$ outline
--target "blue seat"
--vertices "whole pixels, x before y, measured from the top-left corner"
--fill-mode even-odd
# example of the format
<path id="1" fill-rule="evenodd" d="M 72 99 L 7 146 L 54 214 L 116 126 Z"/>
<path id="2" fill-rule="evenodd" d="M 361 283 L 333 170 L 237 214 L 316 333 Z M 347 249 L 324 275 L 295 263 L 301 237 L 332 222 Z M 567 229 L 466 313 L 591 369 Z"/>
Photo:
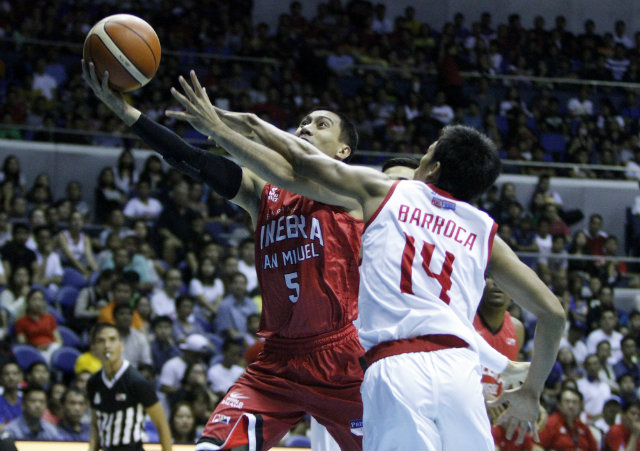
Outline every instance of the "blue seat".
<path id="1" fill-rule="evenodd" d="M 555 153 L 564 153 L 566 150 L 566 142 L 563 134 L 559 133 L 541 133 L 540 138 L 540 144 L 543 149 L 548 152 Z"/>
<path id="2" fill-rule="evenodd" d="M 62 313 L 54 306 L 49 304 L 48 309 L 48 313 L 49 313 L 54 316 L 55 319 L 58 326 L 66 324 L 66 320 Z"/>
<path id="3" fill-rule="evenodd" d="M 12 351 L 20 368 L 25 371 L 35 362 L 42 362 L 46 363 L 44 358 L 38 350 L 34 347 L 30 345 L 26 344 L 16 344 L 12 346 Z"/>
<path id="4" fill-rule="evenodd" d="M 305 436 L 299 435 L 292 435 L 285 441 L 284 445 L 285 447 L 300 448 L 311 448 L 311 443 L 309 438 Z"/>
<path id="5" fill-rule="evenodd" d="M 71 318 L 70 314 L 72 315 L 79 292 L 78 288 L 71 286 L 63 286 L 58 290 L 55 301 L 56 305 L 60 307 L 65 316 Z"/>
<path id="6" fill-rule="evenodd" d="M 63 372 L 69 374 L 73 373 L 76 360 L 81 354 L 79 350 L 75 348 L 67 346 L 63 346 L 55 351 L 52 356 L 51 360 L 51 364 L 52 368 Z"/>
<path id="7" fill-rule="evenodd" d="M 82 341 L 78 335 L 72 330 L 67 327 L 63 326 L 58 326 L 58 330 L 60 334 L 63 341 L 63 345 L 76 348 L 84 347 Z"/>
<path id="8" fill-rule="evenodd" d="M 70 267 L 65 267 L 64 270 L 62 279 L 61 286 L 71 286 L 80 289 L 84 287 L 88 286 L 88 282 L 82 273 L 75 269 Z"/>

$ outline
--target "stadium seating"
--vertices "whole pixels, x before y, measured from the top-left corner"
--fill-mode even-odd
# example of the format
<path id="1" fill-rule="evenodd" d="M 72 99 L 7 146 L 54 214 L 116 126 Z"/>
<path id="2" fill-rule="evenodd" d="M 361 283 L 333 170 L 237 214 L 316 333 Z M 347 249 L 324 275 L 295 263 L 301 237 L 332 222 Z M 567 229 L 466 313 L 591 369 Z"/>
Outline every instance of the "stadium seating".
<path id="1" fill-rule="evenodd" d="M 72 330 L 67 327 L 63 326 L 58 326 L 58 330 L 62 338 L 64 346 L 68 346 L 76 348 L 81 348 L 84 346 L 82 341 L 78 335 Z"/>
<path id="2" fill-rule="evenodd" d="M 61 284 L 61 286 L 70 286 L 74 287 L 78 289 L 88 286 L 88 282 L 86 278 L 77 270 L 69 267 L 65 267 Z"/>
<path id="3" fill-rule="evenodd" d="M 74 366 L 77 359 L 81 354 L 79 350 L 75 348 L 67 346 L 63 346 L 54 352 L 52 356 L 51 363 L 52 368 L 60 371 L 66 374 L 72 374 L 74 371 Z"/>
<path id="4" fill-rule="evenodd" d="M 12 351 L 15 357 L 17 362 L 21 369 L 26 370 L 34 363 L 39 361 L 41 362 L 45 362 L 44 358 L 36 348 L 30 345 L 26 344 L 16 344 L 12 346 Z"/>

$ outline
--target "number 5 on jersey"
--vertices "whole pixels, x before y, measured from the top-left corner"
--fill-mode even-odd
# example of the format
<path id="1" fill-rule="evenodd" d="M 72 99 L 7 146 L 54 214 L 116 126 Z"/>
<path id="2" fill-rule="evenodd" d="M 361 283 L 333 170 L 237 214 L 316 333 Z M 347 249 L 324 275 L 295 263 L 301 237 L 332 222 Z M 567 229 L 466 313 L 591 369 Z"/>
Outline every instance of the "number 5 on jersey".
<path id="1" fill-rule="evenodd" d="M 422 266 L 427 275 L 437 280 L 441 287 L 439 298 L 448 305 L 451 302 L 448 293 L 452 285 L 451 276 L 453 263 L 455 259 L 454 255 L 447 251 L 445 253 L 445 258 L 440 273 L 436 274 L 430 270 L 430 264 L 436 245 L 424 242 L 421 254 L 423 261 Z M 402 293 L 413 294 L 412 277 L 413 262 L 415 255 L 415 238 L 405 233 L 406 241 L 402 256 L 400 288 Z"/>
<path id="2" fill-rule="evenodd" d="M 295 303 L 298 301 L 300 289 L 300 284 L 296 280 L 298 277 L 297 271 L 292 273 L 288 273 L 284 275 L 285 282 L 287 287 L 288 288 L 295 291 L 295 295 L 291 294 L 290 293 L 289 298 L 290 302 Z"/>

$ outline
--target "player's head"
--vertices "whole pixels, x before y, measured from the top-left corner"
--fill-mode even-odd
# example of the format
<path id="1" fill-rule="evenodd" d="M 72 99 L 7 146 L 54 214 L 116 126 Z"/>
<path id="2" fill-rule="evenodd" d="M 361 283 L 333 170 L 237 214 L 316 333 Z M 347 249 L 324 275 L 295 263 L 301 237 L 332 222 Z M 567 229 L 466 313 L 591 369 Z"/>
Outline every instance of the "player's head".
<path id="1" fill-rule="evenodd" d="M 499 288 L 491 277 L 487 277 L 485 286 L 481 300 L 480 306 L 482 309 L 489 308 L 493 310 L 502 310 L 506 311 L 510 303 L 510 297 L 507 295 Z"/>
<path id="2" fill-rule="evenodd" d="M 382 166 L 382 172 L 391 178 L 397 180 L 410 180 L 414 178 L 414 171 L 418 168 L 420 161 L 414 158 L 400 157 L 388 159 Z"/>
<path id="3" fill-rule="evenodd" d="M 296 131 L 295 135 L 311 143 L 328 156 L 344 161 L 349 161 L 352 155 L 356 150 L 358 142 L 358 136 L 356 128 L 352 121 L 348 117 L 341 113 L 332 111 L 325 109 L 314 109 L 302 118 Z"/>
<path id="4" fill-rule="evenodd" d="M 501 164 L 496 146 L 488 137 L 471 127 L 458 125 L 444 127 L 438 140 L 431 145 L 425 155 L 421 160 L 420 165 L 416 171 L 415 178 L 431 183 L 455 197 L 463 201 L 470 201 L 476 198 L 486 191 L 495 181 L 500 172 Z"/>
<path id="5" fill-rule="evenodd" d="M 122 354 L 124 346 L 119 330 L 115 325 L 107 323 L 99 323 L 93 328 L 91 335 L 91 344 L 93 352 L 104 365 L 107 362 L 115 363 L 122 358 Z"/>

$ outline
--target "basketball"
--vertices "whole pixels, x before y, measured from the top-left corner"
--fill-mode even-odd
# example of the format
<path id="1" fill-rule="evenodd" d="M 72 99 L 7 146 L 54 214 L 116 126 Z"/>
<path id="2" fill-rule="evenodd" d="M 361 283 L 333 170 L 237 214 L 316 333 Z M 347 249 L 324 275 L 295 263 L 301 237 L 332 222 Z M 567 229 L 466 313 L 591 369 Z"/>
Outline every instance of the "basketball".
<path id="1" fill-rule="evenodd" d="M 161 55 L 161 48 L 159 40 L 154 30 L 147 22 L 140 18 L 129 14 L 117 14 L 102 19 L 91 28 L 85 40 L 83 48 L 83 57 L 86 62 L 93 62 L 97 76 L 100 80 L 106 70 L 109 74 L 109 84 L 112 89 L 122 92 L 132 91 L 145 85 L 150 81 L 158 69 Z"/>

